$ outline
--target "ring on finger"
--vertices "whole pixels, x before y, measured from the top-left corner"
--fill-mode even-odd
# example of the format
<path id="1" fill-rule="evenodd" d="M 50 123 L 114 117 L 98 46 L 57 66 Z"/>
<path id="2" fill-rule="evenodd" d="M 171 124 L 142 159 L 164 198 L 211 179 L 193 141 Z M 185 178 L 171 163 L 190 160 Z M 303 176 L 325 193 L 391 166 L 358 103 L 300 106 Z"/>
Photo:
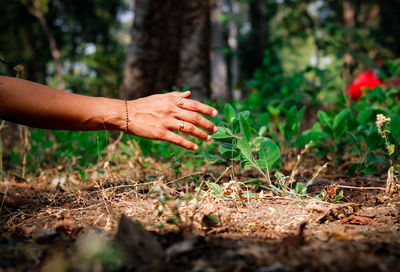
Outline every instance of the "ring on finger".
<path id="1" fill-rule="evenodd" d="M 179 129 L 181 132 L 184 128 L 184 122 L 181 120 L 179 120 Z"/>
<path id="2" fill-rule="evenodd" d="M 184 101 L 182 97 L 179 97 L 178 107 L 182 108 L 184 104 Z"/>

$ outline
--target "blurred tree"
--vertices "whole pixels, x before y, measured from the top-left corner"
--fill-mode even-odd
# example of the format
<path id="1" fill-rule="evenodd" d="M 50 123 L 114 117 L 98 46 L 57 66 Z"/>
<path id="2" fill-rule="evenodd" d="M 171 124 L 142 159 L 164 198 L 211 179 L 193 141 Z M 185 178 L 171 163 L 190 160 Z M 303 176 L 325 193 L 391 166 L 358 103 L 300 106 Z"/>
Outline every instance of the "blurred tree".
<path id="1" fill-rule="evenodd" d="M 399 18 L 400 10 L 400 0 L 394 0 L 390 1 L 378 1 L 381 8 L 380 19 L 380 28 L 384 34 L 384 38 L 382 39 L 382 43 L 390 48 L 395 54 L 395 56 L 400 57 L 400 22 Z"/>
<path id="2" fill-rule="evenodd" d="M 131 32 L 132 41 L 129 47 L 120 96 L 126 98 L 135 98 L 149 95 L 161 91 L 170 89 L 174 86 L 181 88 L 189 86 L 193 93 L 193 98 L 206 98 L 210 96 L 210 7 L 209 1 L 199 0 L 184 1 L 180 0 L 161 1 L 155 0 L 135 0 L 135 17 Z"/>
<path id="3" fill-rule="evenodd" d="M 239 78 L 238 40 L 238 16 L 240 12 L 237 0 L 212 0 L 211 19 L 211 31 L 212 35 L 211 44 L 212 49 L 211 56 L 211 76 L 212 98 L 219 100 L 231 100 L 235 91 Z"/>
<path id="4" fill-rule="evenodd" d="M 274 46 L 270 40 L 270 32 L 269 23 L 274 16 L 276 15 L 278 6 L 277 1 L 267 0 L 247 0 L 248 10 L 248 28 L 244 23 L 243 33 L 239 40 L 239 52 L 241 63 L 241 78 L 250 78 L 258 67 L 261 67 L 263 62 L 264 51 L 268 50 L 273 61 L 272 63 L 278 67 L 280 62 L 275 52 Z"/>
<path id="5" fill-rule="evenodd" d="M 228 13 L 231 19 L 228 23 L 228 45 L 229 49 L 228 62 L 228 85 L 230 92 L 230 97 L 235 96 L 239 91 L 237 86 L 239 79 L 240 74 L 239 73 L 239 68 L 238 45 L 238 21 L 236 18 L 239 12 L 239 5 L 237 0 L 227 0 Z"/>
<path id="6" fill-rule="evenodd" d="M 212 0 L 211 17 L 212 34 L 211 37 L 211 79 L 212 97 L 218 100 L 226 100 L 230 96 L 228 88 L 228 70 L 226 58 L 226 44 L 227 32 L 226 28 L 222 19 L 223 14 L 223 10 L 224 0 Z"/>
<path id="7" fill-rule="evenodd" d="M 49 26 L 45 17 L 45 13 L 47 13 L 48 5 L 48 1 L 46 0 L 43 1 L 39 0 L 27 1 L 29 0 L 24 0 L 23 2 L 26 6 L 30 14 L 31 14 L 38 19 L 43 30 L 47 37 L 49 44 L 50 52 L 54 60 L 56 65 L 57 79 L 57 88 L 63 90 L 65 89 L 65 84 L 62 72 L 62 64 L 60 58 L 60 53 L 57 46 L 57 43 L 53 34 L 49 27 Z"/>
<path id="8" fill-rule="evenodd" d="M 53 86 L 64 87 L 62 82 L 86 55 L 85 49 L 88 43 L 92 45 L 100 51 L 105 50 L 119 54 L 122 50 L 111 34 L 111 29 L 119 24 L 116 17 L 118 11 L 123 8 L 123 0 L 71 0 L 67 1 L 55 0 L 14 0 L 0 6 L 0 26 L 2 30 L 0 34 L 0 58 L 6 63 L 0 66 L 0 72 L 7 75 L 14 76 L 13 66 L 20 64 L 25 66 L 25 78 L 45 84 L 51 79 L 54 73 L 58 74 Z M 67 81 L 65 88 L 75 88 L 74 81 Z M 118 73 L 118 65 L 110 69 Z"/>

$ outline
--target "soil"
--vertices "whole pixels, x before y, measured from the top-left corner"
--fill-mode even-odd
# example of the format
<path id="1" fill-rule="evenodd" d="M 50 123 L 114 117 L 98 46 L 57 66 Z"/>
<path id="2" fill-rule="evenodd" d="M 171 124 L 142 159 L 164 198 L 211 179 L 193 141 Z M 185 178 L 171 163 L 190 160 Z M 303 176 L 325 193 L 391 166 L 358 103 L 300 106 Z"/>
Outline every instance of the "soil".
<path id="1" fill-rule="evenodd" d="M 24 180 L 14 176 L 6 177 L 0 187 L 2 204 L 0 218 L 1 239 L 0 248 L 0 271 L 243 271 L 400 271 L 400 193 L 389 195 L 385 192 L 386 176 L 350 176 L 334 174 L 320 175 L 309 190 L 309 196 L 315 196 L 325 188 L 332 197 L 343 190 L 344 197 L 339 204 L 317 200 L 311 197 L 293 198 L 279 196 L 254 185 L 243 186 L 225 176 L 218 178 L 224 170 L 215 166 L 214 172 L 200 172 L 176 175 L 166 168 L 164 175 L 147 173 L 142 174 L 151 176 L 151 182 L 145 183 L 107 171 L 103 176 L 93 176 L 84 184 L 74 180 L 74 175 L 57 185 L 57 171 Z M 198 182 L 217 180 L 223 189 L 225 197 L 214 195 L 206 184 L 201 192 L 195 190 L 194 176 Z M 296 179 L 300 180 L 306 175 L 304 170 Z M 242 197 L 242 192 L 252 192 L 246 197 Z M 244 176 L 252 176 L 248 171 Z M 245 177 L 235 177 L 238 181 Z"/>

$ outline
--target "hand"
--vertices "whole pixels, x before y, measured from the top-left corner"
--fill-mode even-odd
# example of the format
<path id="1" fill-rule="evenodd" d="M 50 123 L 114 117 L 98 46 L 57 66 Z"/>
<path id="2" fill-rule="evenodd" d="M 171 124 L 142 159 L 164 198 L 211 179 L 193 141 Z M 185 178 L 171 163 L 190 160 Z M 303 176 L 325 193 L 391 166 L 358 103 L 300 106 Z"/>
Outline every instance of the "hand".
<path id="1" fill-rule="evenodd" d="M 217 116 L 217 110 L 211 107 L 197 101 L 189 99 L 191 92 L 187 91 L 183 93 L 177 92 L 173 92 L 165 94 L 160 94 L 134 100 L 128 101 L 129 124 L 128 129 L 129 133 L 140 137 L 157 140 L 167 141 L 190 150 L 197 150 L 198 146 L 181 136 L 172 131 L 180 131 L 194 136 L 205 141 L 211 141 L 211 136 L 200 128 L 204 129 L 211 133 L 217 133 L 217 128 L 213 123 L 202 116 L 199 113 L 212 117 Z"/>

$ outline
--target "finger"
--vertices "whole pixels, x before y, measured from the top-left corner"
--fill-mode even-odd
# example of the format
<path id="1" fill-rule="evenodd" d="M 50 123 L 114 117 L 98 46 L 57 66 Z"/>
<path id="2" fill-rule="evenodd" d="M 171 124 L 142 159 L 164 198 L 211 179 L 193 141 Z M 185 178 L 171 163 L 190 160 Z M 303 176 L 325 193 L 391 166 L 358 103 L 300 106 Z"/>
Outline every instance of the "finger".
<path id="1" fill-rule="evenodd" d="M 171 92 L 170 94 L 174 95 L 175 96 L 185 98 L 189 98 L 191 96 L 191 92 L 189 89 L 188 91 L 182 92 Z"/>
<path id="2" fill-rule="evenodd" d="M 182 147 L 191 150 L 197 150 L 198 148 L 199 147 L 195 144 L 186 139 L 181 136 L 174 133 L 170 131 L 166 132 L 163 140 L 164 140 Z"/>
<path id="3" fill-rule="evenodd" d="M 186 133 L 203 140 L 205 141 L 209 141 L 211 140 L 211 136 L 204 131 L 198 128 L 192 124 L 188 122 L 186 122 L 179 120 L 175 120 L 179 122 L 178 125 L 177 129 L 174 129 Z"/>
<path id="4" fill-rule="evenodd" d="M 184 109 L 193 111 L 201 113 L 211 117 L 213 117 L 217 116 L 218 113 L 216 109 L 212 107 L 195 100 L 189 99 L 183 99 L 182 109 L 183 108 Z M 178 101 L 177 104 L 178 106 L 180 101 Z"/>
<path id="5" fill-rule="evenodd" d="M 213 123 L 197 113 L 184 110 L 181 110 L 178 115 L 177 118 L 195 125 L 204 129 L 210 132 L 211 133 L 215 133 L 217 132 L 217 128 Z"/>

